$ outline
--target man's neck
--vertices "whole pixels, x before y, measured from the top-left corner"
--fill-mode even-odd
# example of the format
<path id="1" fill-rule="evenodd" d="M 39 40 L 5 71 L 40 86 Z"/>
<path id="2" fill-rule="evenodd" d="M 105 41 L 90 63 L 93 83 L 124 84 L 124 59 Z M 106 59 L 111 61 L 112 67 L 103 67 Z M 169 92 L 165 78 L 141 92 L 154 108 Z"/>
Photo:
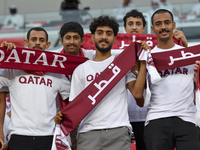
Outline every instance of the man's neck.
<path id="1" fill-rule="evenodd" d="M 175 46 L 175 42 L 174 44 L 173 39 L 169 39 L 168 41 L 162 41 L 158 39 L 158 43 L 157 47 L 163 49 L 169 49 L 174 47 Z"/>
<path id="2" fill-rule="evenodd" d="M 96 54 L 93 60 L 94 61 L 103 61 L 110 57 L 111 55 L 111 50 L 107 52 L 103 53 L 97 50 L 96 49 Z"/>

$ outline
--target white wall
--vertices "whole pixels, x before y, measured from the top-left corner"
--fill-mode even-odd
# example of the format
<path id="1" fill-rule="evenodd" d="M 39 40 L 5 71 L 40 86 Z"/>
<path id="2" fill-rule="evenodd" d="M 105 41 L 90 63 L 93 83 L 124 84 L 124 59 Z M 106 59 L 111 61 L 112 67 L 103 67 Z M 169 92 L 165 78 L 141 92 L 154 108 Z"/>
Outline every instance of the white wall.
<path id="1" fill-rule="evenodd" d="M 57 11 L 60 9 L 60 5 L 63 0 L 0 0 L 0 15 L 4 15 L 9 14 L 8 9 L 8 7 L 12 4 L 14 4 L 18 6 L 18 12 L 21 13 L 31 13 L 40 12 L 53 11 Z M 121 0 L 80 0 L 81 4 L 79 6 L 80 10 L 81 9 L 88 6 L 91 8 L 89 9 L 107 8 L 111 8 L 118 7 L 121 2 Z M 135 7 L 136 6 L 150 5 L 150 0 L 134 0 Z M 168 0 L 171 4 L 178 3 L 193 3 L 199 1 L 197 0 Z"/>

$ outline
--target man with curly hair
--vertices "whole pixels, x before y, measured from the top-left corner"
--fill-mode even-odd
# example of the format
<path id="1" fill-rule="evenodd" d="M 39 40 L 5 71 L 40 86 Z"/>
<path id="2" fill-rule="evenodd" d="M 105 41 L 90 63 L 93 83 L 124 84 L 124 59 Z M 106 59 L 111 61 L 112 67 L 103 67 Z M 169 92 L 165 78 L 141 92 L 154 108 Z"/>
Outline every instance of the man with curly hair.
<path id="1" fill-rule="evenodd" d="M 123 150 L 121 149 L 130 150 L 131 148 L 131 142 L 130 138 L 131 126 L 129 122 L 127 106 L 127 92 L 126 88 L 128 88 L 132 94 L 136 99 L 139 105 L 143 106 L 143 99 L 141 89 L 143 89 L 145 81 L 140 79 L 145 79 L 146 73 L 146 61 L 140 61 L 140 69 L 136 82 L 136 78 L 132 72 L 128 72 L 118 83 L 101 101 L 82 121 L 80 124 L 78 132 L 77 146 L 78 150 L 105 150 L 109 149 L 116 150 Z M 111 46 L 115 43 L 118 30 L 118 24 L 113 18 L 106 16 L 101 16 L 93 20 L 90 26 L 91 36 L 92 40 L 95 44 L 96 50 L 96 54 L 93 60 L 89 60 L 82 64 L 77 67 L 74 72 L 72 76 L 70 97 L 69 100 L 71 101 L 89 85 L 114 59 L 115 57 L 111 55 Z M 149 48 L 145 42 L 141 42 L 141 46 L 145 49 Z"/>

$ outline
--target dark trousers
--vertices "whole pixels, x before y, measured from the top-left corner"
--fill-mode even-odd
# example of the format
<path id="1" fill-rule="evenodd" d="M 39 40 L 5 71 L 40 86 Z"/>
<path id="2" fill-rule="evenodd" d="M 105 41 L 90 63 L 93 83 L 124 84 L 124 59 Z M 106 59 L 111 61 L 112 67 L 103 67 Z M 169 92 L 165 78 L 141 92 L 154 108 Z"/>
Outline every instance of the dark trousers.
<path id="1" fill-rule="evenodd" d="M 172 150 L 176 147 L 177 150 L 200 150 L 200 137 L 199 128 L 195 126 L 195 124 L 188 122 L 184 121 L 181 119 L 177 117 L 170 117 L 166 118 L 157 119 L 150 121 L 148 125 L 146 126 L 145 127 L 144 134 L 144 138 L 147 150 Z"/>
<path id="2" fill-rule="evenodd" d="M 144 123 L 146 122 L 130 122 L 132 126 L 135 137 L 136 143 L 136 149 L 139 150 L 146 150 L 144 139 Z"/>
<path id="3" fill-rule="evenodd" d="M 51 136 L 31 136 L 15 135 L 11 135 L 11 138 L 8 144 L 8 150 L 51 150 L 52 143 L 53 139 L 53 138 L 52 134 Z"/>

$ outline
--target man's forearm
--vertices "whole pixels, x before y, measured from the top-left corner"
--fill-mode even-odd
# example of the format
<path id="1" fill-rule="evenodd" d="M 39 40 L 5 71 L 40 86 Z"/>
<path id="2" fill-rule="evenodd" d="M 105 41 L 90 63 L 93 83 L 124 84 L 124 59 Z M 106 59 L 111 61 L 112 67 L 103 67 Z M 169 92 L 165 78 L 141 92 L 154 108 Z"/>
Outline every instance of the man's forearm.
<path id="1" fill-rule="evenodd" d="M 3 135 L 3 127 L 5 114 L 6 104 L 6 93 L 4 92 L 0 92 L 0 136 L 1 140 L 5 140 L 1 138 L 5 137 Z"/>
<path id="2" fill-rule="evenodd" d="M 146 67 L 145 63 L 147 62 L 142 62 L 144 63 L 140 63 L 140 68 L 137 78 L 136 83 L 135 81 L 133 96 L 134 96 L 137 103 L 137 105 L 138 103 L 140 107 L 143 106 L 144 101 L 143 94 L 144 89 L 145 85 L 146 75 Z"/>

